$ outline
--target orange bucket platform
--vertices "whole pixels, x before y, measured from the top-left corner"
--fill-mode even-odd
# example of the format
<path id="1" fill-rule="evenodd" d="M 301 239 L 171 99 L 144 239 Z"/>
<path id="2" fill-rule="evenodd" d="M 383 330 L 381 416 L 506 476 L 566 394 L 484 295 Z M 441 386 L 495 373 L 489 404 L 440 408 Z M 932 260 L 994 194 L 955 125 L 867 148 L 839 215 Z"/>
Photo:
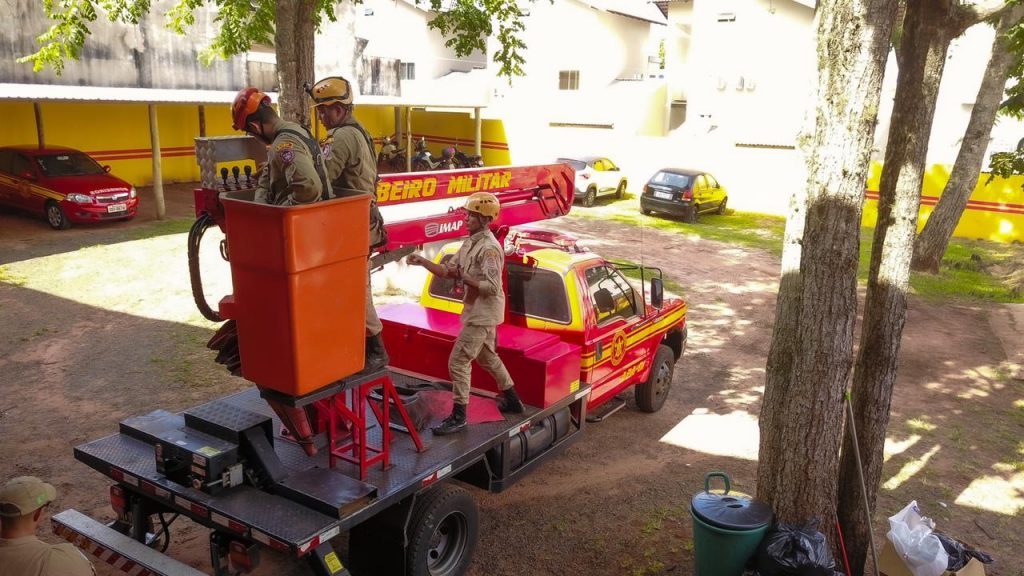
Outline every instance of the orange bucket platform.
<path id="1" fill-rule="evenodd" d="M 307 394 L 363 369 L 364 363 L 365 329 L 365 284 L 367 278 L 369 195 L 354 196 L 297 206 L 276 206 L 248 201 L 241 195 L 222 197 L 226 217 L 225 226 L 234 293 L 220 301 L 220 316 L 236 319 L 243 376 L 259 386 L 292 396 Z"/>

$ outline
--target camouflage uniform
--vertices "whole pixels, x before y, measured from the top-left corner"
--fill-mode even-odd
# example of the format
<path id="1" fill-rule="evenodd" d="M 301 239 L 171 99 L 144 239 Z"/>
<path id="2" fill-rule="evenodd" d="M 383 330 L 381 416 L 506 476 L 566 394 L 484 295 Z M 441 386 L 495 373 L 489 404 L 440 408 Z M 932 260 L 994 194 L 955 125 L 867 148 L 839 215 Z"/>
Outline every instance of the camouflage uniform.
<path id="1" fill-rule="evenodd" d="M 449 358 L 449 371 L 453 386 L 454 404 L 468 405 L 470 390 L 471 362 L 475 360 L 494 377 L 500 390 L 504 391 L 512 388 L 513 384 L 511 377 L 496 352 L 496 326 L 504 321 L 505 298 L 502 288 L 503 255 L 501 247 L 489 229 L 486 228 L 474 234 L 464 242 L 455 256 L 455 263 L 463 274 L 479 281 L 479 289 L 466 285 L 461 320 L 463 325 Z"/>
<path id="2" fill-rule="evenodd" d="M 370 233 L 370 247 L 376 247 L 386 241 L 382 220 L 376 207 L 376 188 L 377 176 L 376 161 L 372 147 L 372 141 L 354 118 L 350 114 L 342 124 L 329 130 L 326 139 L 320 144 L 333 197 L 342 197 L 365 193 L 371 196 Z M 370 281 L 368 272 L 366 290 L 366 333 L 371 336 L 380 333 L 383 328 L 373 305 Z"/>
<path id="3" fill-rule="evenodd" d="M 306 144 L 300 137 L 284 130 L 292 130 L 304 135 L 309 133 L 298 124 L 275 118 L 268 128 L 276 134 L 269 151 L 266 165 L 260 174 L 255 193 L 254 201 L 263 203 L 286 206 L 311 203 L 320 199 L 323 189 L 320 176 L 317 171 L 314 158 Z"/>

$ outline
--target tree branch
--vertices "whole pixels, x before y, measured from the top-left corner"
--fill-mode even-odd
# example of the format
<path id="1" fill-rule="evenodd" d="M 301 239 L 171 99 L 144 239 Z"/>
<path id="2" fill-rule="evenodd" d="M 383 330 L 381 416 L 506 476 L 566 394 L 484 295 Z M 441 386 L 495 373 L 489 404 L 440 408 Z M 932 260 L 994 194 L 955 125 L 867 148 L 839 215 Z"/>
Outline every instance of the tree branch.
<path id="1" fill-rule="evenodd" d="M 983 0 L 974 4 L 958 4 L 954 13 L 956 37 L 958 36 L 974 25 L 984 21 L 1002 16 L 1007 11 L 1016 4 L 1005 0 Z"/>

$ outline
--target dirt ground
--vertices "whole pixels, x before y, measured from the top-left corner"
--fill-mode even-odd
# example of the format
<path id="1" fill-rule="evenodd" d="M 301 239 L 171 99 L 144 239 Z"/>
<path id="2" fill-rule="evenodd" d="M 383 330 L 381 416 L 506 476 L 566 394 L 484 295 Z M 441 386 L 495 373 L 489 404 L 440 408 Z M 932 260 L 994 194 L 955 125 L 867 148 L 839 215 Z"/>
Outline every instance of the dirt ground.
<path id="1" fill-rule="evenodd" d="M 481 539 L 470 572 L 473 576 L 688 574 L 692 573 L 693 555 L 689 499 L 702 488 L 706 471 L 728 471 L 736 490 L 755 493 L 758 413 L 773 319 L 778 259 L 764 252 L 611 223 L 568 217 L 558 224 L 603 256 L 658 266 L 683 289 L 689 308 L 689 347 L 676 369 L 671 395 L 661 412 L 646 415 L 630 407 L 589 428 L 582 440 L 500 495 L 474 491 L 482 517 Z M 246 387 L 245 381 L 227 376 L 202 346 L 212 332 L 193 309 L 185 267 L 185 238 L 181 233 L 131 241 L 152 224 L 148 209 L 133 222 L 51 231 L 44 221 L 0 212 L 0 477 L 35 474 L 53 483 L 61 494 L 53 509 L 74 507 L 96 518 L 110 519 L 106 479 L 72 458 L 73 445 L 115 432 L 118 420 L 157 409 L 178 410 Z M 987 572 L 997 576 L 1024 576 L 1024 387 L 1008 360 L 1021 352 L 1024 315 L 1009 306 L 928 302 L 912 297 L 902 350 L 899 379 L 893 402 L 883 486 L 875 515 L 876 538 L 884 538 L 887 517 L 915 499 L 943 530 L 992 553 L 998 561 Z M 176 531 L 170 554 L 202 570 L 208 569 L 206 531 L 186 523 Z M 167 188 L 169 216 L 191 217 L 191 197 L 185 185 Z M 96 271 L 87 255 L 99 245 L 122 256 L 124 265 Z M 257 574 L 302 573 L 268 557 Z M 134 267 L 152 271 L 140 279 Z"/>

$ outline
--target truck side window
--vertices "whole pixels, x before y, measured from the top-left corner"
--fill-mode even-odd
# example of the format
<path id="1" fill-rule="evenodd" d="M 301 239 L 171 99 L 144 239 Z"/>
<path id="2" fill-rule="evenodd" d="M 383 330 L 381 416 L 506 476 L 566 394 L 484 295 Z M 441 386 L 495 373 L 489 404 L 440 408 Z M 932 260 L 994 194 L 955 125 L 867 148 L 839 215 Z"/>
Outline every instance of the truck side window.
<path id="1" fill-rule="evenodd" d="M 527 266 L 520 264 L 509 264 L 507 269 L 508 275 L 507 294 L 510 312 L 564 324 L 568 324 L 571 320 L 565 285 L 562 277 L 552 271 Z"/>
<path id="2" fill-rule="evenodd" d="M 462 293 L 457 290 L 456 281 L 454 278 L 431 276 L 431 280 L 428 291 L 434 297 L 460 302 L 464 299 Z M 454 258 L 455 254 L 447 254 L 442 257 L 440 263 L 443 265 Z"/>
<path id="3" fill-rule="evenodd" d="M 591 303 L 595 311 L 598 324 L 617 318 L 631 318 L 636 314 L 634 293 L 631 287 L 618 271 L 608 266 L 598 266 L 587 269 L 585 272 Z"/>
<path id="4" fill-rule="evenodd" d="M 572 321 L 564 280 L 556 272 L 526 266 L 519 264 L 509 264 L 507 270 L 507 297 L 511 313 L 537 318 L 562 324 L 568 324 Z M 462 294 L 458 291 L 455 279 L 432 276 L 428 290 L 433 297 L 462 302 Z M 450 254 L 442 257 L 442 265 L 455 256 Z"/>

